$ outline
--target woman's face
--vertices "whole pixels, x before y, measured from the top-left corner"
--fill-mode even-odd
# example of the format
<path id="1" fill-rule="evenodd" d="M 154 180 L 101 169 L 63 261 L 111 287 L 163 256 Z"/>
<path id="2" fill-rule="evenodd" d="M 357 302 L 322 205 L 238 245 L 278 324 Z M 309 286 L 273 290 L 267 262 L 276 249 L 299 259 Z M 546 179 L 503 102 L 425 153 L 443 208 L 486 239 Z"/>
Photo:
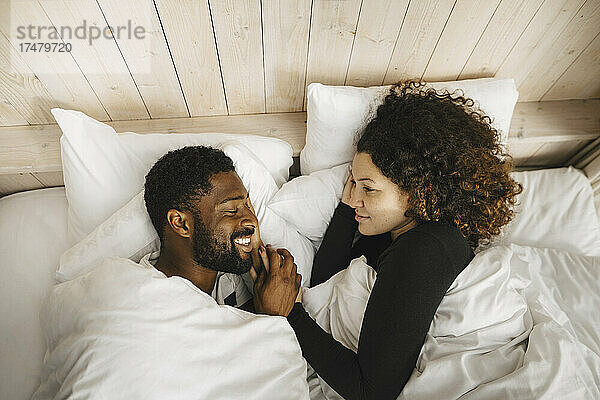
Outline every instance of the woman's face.
<path id="1" fill-rule="evenodd" d="M 359 222 L 358 229 L 362 235 L 375 235 L 391 231 L 394 238 L 394 232 L 402 231 L 412 220 L 404 216 L 408 203 L 408 195 L 400 190 L 398 186 L 388 178 L 384 176 L 373 163 L 370 155 L 366 153 L 356 153 L 352 165 L 353 184 L 350 196 L 350 204 L 356 211 L 355 219 Z"/>

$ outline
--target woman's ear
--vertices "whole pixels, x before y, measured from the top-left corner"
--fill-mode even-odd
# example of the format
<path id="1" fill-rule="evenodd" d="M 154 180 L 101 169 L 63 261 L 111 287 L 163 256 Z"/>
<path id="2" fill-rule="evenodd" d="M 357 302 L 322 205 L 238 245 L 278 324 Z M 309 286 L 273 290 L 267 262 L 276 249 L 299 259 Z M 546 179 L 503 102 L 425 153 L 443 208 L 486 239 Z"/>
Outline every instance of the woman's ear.
<path id="1" fill-rule="evenodd" d="M 183 212 L 179 210 L 175 209 L 169 209 L 166 216 L 167 218 L 168 226 L 177 234 L 182 237 L 189 238 L 192 234 L 192 216 L 187 212 Z"/>

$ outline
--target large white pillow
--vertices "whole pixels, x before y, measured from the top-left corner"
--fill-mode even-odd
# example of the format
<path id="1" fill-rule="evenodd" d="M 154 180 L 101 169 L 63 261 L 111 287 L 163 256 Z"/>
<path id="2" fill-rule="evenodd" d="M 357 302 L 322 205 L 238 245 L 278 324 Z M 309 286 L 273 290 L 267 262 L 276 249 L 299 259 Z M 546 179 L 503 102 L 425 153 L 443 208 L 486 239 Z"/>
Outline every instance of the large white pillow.
<path id="1" fill-rule="evenodd" d="M 512 172 L 510 176 L 523 185 L 523 191 L 517 198 L 514 218 L 493 241 L 490 245 L 480 246 L 478 250 L 491 246 L 514 243 L 520 245 L 545 248 L 552 248 L 582 255 L 600 255 L 600 225 L 594 205 L 593 195 L 589 181 L 581 171 L 571 167 L 532 171 Z M 347 174 L 345 170 L 348 165 L 341 165 L 305 176 L 295 178 L 282 186 L 269 203 L 269 207 L 296 227 L 301 234 L 309 238 L 316 246 L 320 243 L 335 209 L 339 202 Z"/>
<path id="2" fill-rule="evenodd" d="M 510 175 L 523 186 L 524 190 L 518 197 L 513 220 L 505 226 L 501 234 L 493 240 L 492 245 L 513 243 L 520 245 L 547 248 L 552 248 L 577 254 L 593 256 L 600 255 L 600 225 L 594 204 L 593 194 L 590 183 L 582 171 L 571 167 L 514 172 Z"/>
<path id="3" fill-rule="evenodd" d="M 260 161 L 273 177 L 278 186 L 284 183 L 289 178 L 289 168 L 293 162 L 291 145 L 280 139 L 251 135 L 214 133 L 198 134 L 147 134 L 141 135 L 133 133 L 117 134 L 113 128 L 80 112 L 55 108 L 51 110 L 63 133 L 60 140 L 64 180 L 69 207 L 68 218 L 69 237 L 74 241 L 81 240 L 97 226 L 121 207 L 143 188 L 145 174 L 157 160 L 168 151 L 189 145 L 206 145 L 215 147 L 234 140 L 245 145 L 258 157 Z"/>
<path id="4" fill-rule="evenodd" d="M 92 270 L 105 257 L 116 257 L 129 258 L 137 263 L 146 254 L 160 249 L 159 239 L 145 207 L 143 189 L 125 205 L 103 222 L 82 240 L 61 255 L 59 267 L 55 275 L 59 282 L 69 281 Z M 222 149 L 234 162 L 235 169 L 248 191 L 259 222 L 261 238 L 265 244 L 269 243 L 276 247 L 286 247 L 294 257 L 298 272 L 303 275 L 303 284 L 307 285 L 310 280 L 314 250 L 309 240 L 301 235 L 281 217 L 268 208 L 267 204 L 278 189 L 273 178 L 260 161 L 246 146 L 236 142 L 223 145 Z"/>
<path id="5" fill-rule="evenodd" d="M 335 209 L 340 201 L 345 183 L 350 171 L 350 162 L 327 169 L 314 172 L 309 175 L 299 176 L 284 184 L 269 202 L 269 208 L 294 226 L 300 234 L 311 240 L 316 248 L 318 248 Z"/>
<path id="6" fill-rule="evenodd" d="M 351 161 L 355 151 L 354 143 L 357 136 L 372 118 L 391 85 L 370 87 L 330 86 L 312 82 L 308 87 L 307 98 L 307 127 L 306 144 L 300 155 L 300 167 L 303 175 Z M 506 144 L 513 112 L 518 96 L 517 89 L 512 79 L 481 78 L 469 80 L 429 83 L 429 85 L 437 90 L 447 89 L 451 92 L 461 88 L 466 96 L 473 99 L 486 114 L 492 118 L 492 125 L 501 133 L 501 142 Z"/>

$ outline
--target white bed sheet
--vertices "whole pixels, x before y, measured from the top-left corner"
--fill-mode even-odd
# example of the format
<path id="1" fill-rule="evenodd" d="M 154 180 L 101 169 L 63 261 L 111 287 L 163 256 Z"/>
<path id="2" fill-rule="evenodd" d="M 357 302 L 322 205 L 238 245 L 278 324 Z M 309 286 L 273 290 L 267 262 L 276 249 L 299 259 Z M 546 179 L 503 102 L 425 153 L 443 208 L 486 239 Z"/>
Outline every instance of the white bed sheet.
<path id="1" fill-rule="evenodd" d="M 39 384 L 45 348 L 39 320 L 39 313 L 42 301 L 54 281 L 54 275 L 61 253 L 71 246 L 67 238 L 67 203 L 64 186 L 23 192 L 0 198 L 0 269 L 3 278 L 0 283 L 0 399 L 22 400 L 29 399 Z"/>

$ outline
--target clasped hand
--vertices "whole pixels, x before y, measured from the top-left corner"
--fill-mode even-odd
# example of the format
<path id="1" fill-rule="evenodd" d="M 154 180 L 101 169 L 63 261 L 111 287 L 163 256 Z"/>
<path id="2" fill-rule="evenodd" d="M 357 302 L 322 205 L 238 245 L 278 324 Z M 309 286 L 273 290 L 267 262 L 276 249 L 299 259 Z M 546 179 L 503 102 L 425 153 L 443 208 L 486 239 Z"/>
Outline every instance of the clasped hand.
<path id="1" fill-rule="evenodd" d="M 297 268 L 295 263 L 293 257 L 287 249 L 280 248 L 276 250 L 269 245 L 265 249 L 262 245 L 259 250 L 260 260 L 262 264 L 255 262 L 249 273 L 254 281 L 254 307 L 256 312 L 264 314 L 287 317 L 291 310 L 295 302 L 301 300 L 301 284 L 302 276 L 296 272 Z"/>

